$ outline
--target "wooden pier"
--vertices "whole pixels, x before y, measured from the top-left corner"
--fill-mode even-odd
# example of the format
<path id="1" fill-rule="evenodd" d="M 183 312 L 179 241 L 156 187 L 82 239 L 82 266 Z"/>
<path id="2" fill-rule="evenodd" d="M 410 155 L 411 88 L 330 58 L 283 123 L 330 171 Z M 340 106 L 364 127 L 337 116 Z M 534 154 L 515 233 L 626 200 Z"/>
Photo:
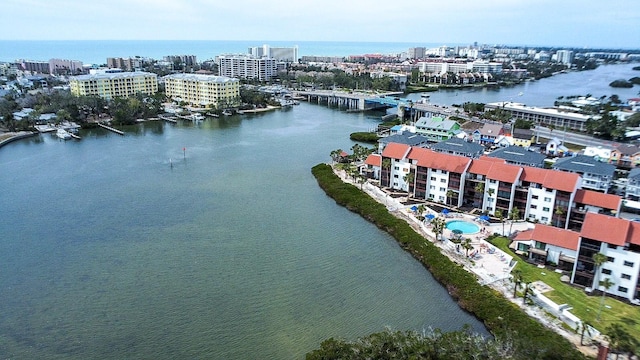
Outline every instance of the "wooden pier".
<path id="1" fill-rule="evenodd" d="M 169 122 L 176 124 L 178 120 L 173 117 L 169 117 L 161 115 L 158 116 L 158 117 L 163 120 Z"/>
<path id="2" fill-rule="evenodd" d="M 99 126 L 105 129 L 106 129 L 115 133 L 123 136 L 125 135 L 124 132 L 111 127 L 103 124 L 102 123 L 98 123 L 98 127 Z"/>

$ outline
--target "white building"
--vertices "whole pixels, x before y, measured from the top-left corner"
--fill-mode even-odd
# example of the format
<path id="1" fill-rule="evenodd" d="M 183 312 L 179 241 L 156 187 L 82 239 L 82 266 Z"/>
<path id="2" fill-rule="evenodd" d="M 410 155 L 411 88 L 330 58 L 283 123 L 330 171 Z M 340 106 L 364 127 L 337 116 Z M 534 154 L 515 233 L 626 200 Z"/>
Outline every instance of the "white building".
<path id="1" fill-rule="evenodd" d="M 569 66 L 572 64 L 574 57 L 574 52 L 571 50 L 558 50 L 556 53 L 557 60 L 558 62 Z"/>
<path id="2" fill-rule="evenodd" d="M 219 68 L 219 72 L 221 76 L 245 79 L 249 79 L 263 81 L 267 81 L 276 75 L 277 68 L 276 60 L 271 58 L 256 58 L 249 55 L 221 55 L 216 58 Z"/>
<path id="3" fill-rule="evenodd" d="M 223 108 L 238 106 L 240 96 L 239 92 L 240 82 L 238 79 L 221 76 L 177 73 L 165 76 L 164 78 L 166 93 L 167 97 L 177 100 L 187 102 L 191 105 L 196 107 Z"/>

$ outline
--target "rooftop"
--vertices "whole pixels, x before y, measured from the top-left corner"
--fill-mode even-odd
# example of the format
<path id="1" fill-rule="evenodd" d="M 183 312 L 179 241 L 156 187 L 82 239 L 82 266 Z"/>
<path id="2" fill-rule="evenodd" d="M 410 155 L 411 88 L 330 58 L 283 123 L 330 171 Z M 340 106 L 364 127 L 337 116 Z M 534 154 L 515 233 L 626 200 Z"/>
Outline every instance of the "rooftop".
<path id="1" fill-rule="evenodd" d="M 555 169 L 585 174 L 590 174 L 604 176 L 613 177 L 616 168 L 615 165 L 608 164 L 598 161 L 591 157 L 583 155 L 575 155 L 577 156 L 562 158 L 557 160 L 553 167 Z"/>
<path id="2" fill-rule="evenodd" d="M 547 157 L 543 154 L 531 151 L 519 146 L 509 146 L 504 148 L 500 148 L 492 152 L 487 156 L 494 157 L 503 159 L 510 163 L 526 165 L 543 168 L 544 166 L 544 161 Z"/>

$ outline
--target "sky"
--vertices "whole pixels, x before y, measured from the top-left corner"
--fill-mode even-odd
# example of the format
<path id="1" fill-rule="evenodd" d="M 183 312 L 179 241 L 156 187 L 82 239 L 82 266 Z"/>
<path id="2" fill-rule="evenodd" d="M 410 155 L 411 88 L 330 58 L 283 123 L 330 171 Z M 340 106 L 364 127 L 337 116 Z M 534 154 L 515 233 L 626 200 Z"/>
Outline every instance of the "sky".
<path id="1" fill-rule="evenodd" d="M 241 40 L 399 42 L 467 44 L 471 43 L 540 46 L 640 49 L 640 7 L 632 0 L 458 0 L 454 1 L 416 0 L 385 1 L 371 0 L 321 0 L 317 1 L 287 0 L 3 0 L 0 15 L 0 40 Z"/>

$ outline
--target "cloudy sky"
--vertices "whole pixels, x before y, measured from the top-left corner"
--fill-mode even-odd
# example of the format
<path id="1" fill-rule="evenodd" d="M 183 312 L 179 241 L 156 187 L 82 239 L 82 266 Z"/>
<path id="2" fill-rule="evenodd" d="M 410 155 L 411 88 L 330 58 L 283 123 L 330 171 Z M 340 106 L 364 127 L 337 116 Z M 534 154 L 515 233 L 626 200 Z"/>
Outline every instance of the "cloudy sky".
<path id="1" fill-rule="evenodd" d="M 561 46 L 640 49 L 640 7 L 632 0 L 458 0 L 454 1 L 414 0 L 387 1 L 369 0 L 328 0 L 310 1 L 296 0 L 100 0 L 3 0 L 0 15 L 0 40 L 246 40 L 301 41 L 344 41 L 442 43 L 471 43 Z"/>

